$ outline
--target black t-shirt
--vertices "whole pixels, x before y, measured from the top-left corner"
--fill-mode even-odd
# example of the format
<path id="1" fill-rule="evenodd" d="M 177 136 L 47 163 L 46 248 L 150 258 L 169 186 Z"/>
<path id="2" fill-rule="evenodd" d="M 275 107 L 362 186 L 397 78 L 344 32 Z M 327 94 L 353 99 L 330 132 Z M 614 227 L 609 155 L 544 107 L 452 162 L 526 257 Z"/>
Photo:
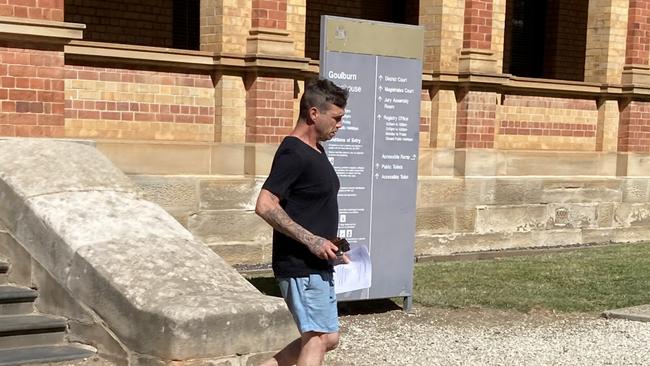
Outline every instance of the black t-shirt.
<path id="1" fill-rule="evenodd" d="M 338 209 L 337 196 L 340 185 L 339 180 L 321 145 L 318 145 L 320 153 L 295 136 L 288 136 L 281 143 L 274 157 L 270 173 L 262 188 L 268 190 L 280 199 L 280 204 L 291 219 L 315 235 L 331 240 L 336 237 L 338 226 Z M 275 230 L 273 236 L 273 252 L 272 263 L 274 272 L 277 277 L 303 277 L 312 274 L 332 272 L 332 265 L 326 260 L 321 259 L 312 254 L 305 245 Z"/>

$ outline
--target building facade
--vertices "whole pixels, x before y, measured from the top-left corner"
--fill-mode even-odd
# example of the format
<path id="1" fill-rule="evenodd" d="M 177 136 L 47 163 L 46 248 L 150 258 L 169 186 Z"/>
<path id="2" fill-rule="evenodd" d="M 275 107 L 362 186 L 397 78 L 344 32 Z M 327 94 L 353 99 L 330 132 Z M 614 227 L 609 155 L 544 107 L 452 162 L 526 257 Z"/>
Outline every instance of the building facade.
<path id="1" fill-rule="evenodd" d="M 320 15 L 334 15 L 423 26 L 425 33 L 422 81 L 416 255 L 442 255 L 468 251 L 650 240 L 650 34 L 650 0 L 405 0 L 131 0 L 1 0 L 0 7 L 0 137 L 95 139 L 98 148 L 141 186 L 145 195 L 157 202 L 232 264 L 269 263 L 271 231 L 253 212 L 254 201 L 278 142 L 291 130 L 297 118 L 298 102 L 305 80 L 318 74 Z"/>

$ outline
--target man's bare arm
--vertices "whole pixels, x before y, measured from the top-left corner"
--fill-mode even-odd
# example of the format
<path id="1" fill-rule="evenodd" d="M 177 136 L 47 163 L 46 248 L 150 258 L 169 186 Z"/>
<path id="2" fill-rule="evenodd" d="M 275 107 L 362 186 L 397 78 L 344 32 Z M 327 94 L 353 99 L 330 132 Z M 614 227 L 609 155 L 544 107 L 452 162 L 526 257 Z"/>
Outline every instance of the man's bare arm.
<path id="1" fill-rule="evenodd" d="M 313 234 L 291 219 L 280 205 L 279 198 L 268 190 L 262 189 L 258 198 L 255 212 L 275 229 L 307 246 L 312 253 L 322 259 L 337 259 L 336 255 L 337 247 L 329 240 Z"/>

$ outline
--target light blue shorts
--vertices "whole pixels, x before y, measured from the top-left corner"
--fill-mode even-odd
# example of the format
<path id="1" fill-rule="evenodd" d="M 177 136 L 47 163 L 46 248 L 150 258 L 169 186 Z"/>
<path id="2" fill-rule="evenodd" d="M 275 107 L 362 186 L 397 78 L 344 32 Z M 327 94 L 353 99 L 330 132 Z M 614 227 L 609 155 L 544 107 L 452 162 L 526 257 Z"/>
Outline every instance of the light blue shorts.
<path id="1" fill-rule="evenodd" d="M 278 278 L 278 282 L 281 292 L 296 323 L 301 334 L 308 332 L 335 333 L 339 331 L 337 304 L 332 274 L 313 274 L 308 277 L 286 278 Z"/>

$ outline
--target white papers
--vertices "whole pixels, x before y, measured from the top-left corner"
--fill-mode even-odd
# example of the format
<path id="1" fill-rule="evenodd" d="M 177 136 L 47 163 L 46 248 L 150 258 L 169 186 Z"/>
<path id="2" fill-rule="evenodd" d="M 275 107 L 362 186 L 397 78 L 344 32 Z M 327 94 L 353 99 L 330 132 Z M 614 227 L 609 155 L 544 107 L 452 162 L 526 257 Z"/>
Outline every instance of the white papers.
<path id="1" fill-rule="evenodd" d="M 371 277 L 372 271 L 371 266 L 371 262 L 368 250 L 364 245 L 354 246 L 346 253 L 351 262 L 347 264 L 339 264 L 334 267 L 334 275 L 335 291 L 337 294 L 371 287 Z"/>

